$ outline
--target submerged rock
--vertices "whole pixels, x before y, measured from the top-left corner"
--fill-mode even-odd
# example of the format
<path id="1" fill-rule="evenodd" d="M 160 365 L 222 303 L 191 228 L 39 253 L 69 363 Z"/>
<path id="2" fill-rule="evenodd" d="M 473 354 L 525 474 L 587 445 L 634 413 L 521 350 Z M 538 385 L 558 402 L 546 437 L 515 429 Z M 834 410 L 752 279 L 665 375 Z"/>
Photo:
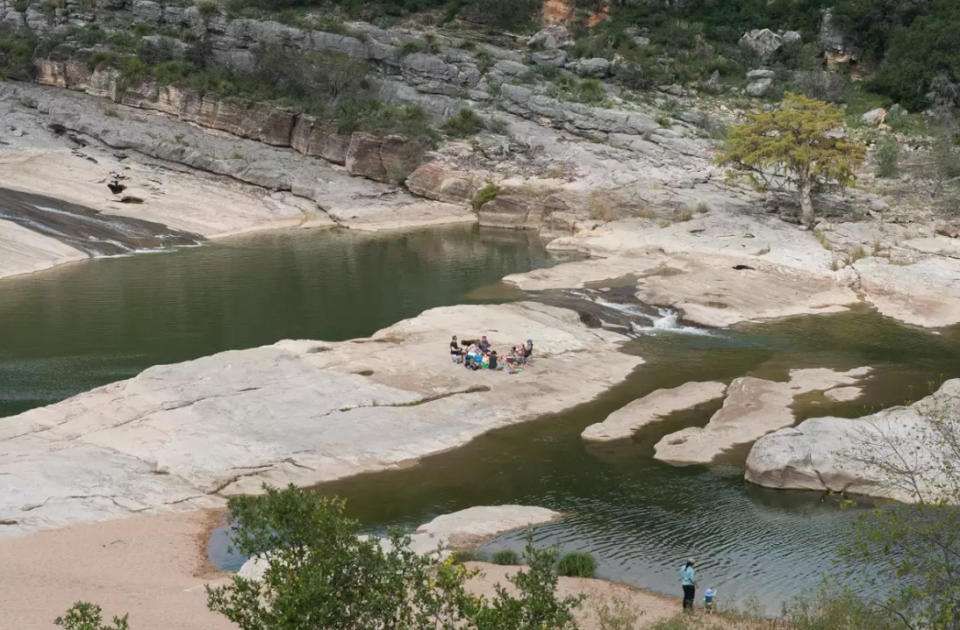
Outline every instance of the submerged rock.
<path id="1" fill-rule="evenodd" d="M 590 425 L 582 432 L 581 437 L 586 440 L 597 441 L 607 441 L 626 438 L 645 426 L 663 419 L 671 413 L 693 407 L 723 397 L 727 385 L 720 382 L 690 382 L 674 388 L 660 389 L 632 402 L 609 415 L 603 422 Z"/>
<path id="2" fill-rule="evenodd" d="M 754 444 L 747 459 L 745 478 L 752 483 L 772 488 L 846 492 L 893 499 L 905 502 L 917 502 L 921 496 L 927 501 L 941 499 L 956 501 L 956 484 L 950 480 L 955 454 L 936 425 L 942 423 L 949 435 L 957 436 L 960 411 L 960 378 L 945 382 L 936 393 L 908 406 L 895 407 L 855 419 L 829 417 L 809 419 L 795 427 L 784 429 L 763 437 Z M 905 466 L 916 473 L 912 478 L 891 471 Z"/>
<path id="3" fill-rule="evenodd" d="M 751 377 L 740 377 L 730 383 L 722 408 L 713 415 L 705 427 L 691 427 L 665 436 L 655 446 L 655 459 L 677 465 L 710 464 L 725 451 L 737 445 L 748 444 L 768 433 L 793 424 L 795 418 L 791 406 L 796 395 L 855 383 L 870 372 L 869 367 L 842 372 L 821 368 L 791 370 L 788 382 L 778 382 Z"/>

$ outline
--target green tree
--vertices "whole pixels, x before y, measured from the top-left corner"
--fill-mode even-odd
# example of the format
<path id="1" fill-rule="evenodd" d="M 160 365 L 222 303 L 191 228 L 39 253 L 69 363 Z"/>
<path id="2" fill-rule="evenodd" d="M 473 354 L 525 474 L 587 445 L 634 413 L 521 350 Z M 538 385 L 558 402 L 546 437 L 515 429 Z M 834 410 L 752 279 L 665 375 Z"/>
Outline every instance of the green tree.
<path id="1" fill-rule="evenodd" d="M 847 139 L 843 134 L 843 114 L 836 106 L 800 95 L 787 93 L 780 107 L 772 111 L 749 113 L 747 123 L 729 128 L 725 151 L 716 159 L 719 164 L 731 166 L 736 171 L 747 175 L 756 187 L 767 189 L 787 185 L 796 190 L 801 209 L 801 219 L 805 226 L 812 227 L 815 219 L 812 197 L 814 192 L 826 186 L 845 187 L 855 183 L 855 169 L 865 156 L 865 148 L 860 144 Z"/>
<path id="2" fill-rule="evenodd" d="M 121 617 L 114 616 L 111 625 L 105 625 L 102 621 L 102 609 L 97 605 L 86 602 L 77 602 L 69 608 L 64 616 L 55 618 L 54 624 L 68 630 L 129 630 L 127 619 L 128 615 Z"/>
<path id="3" fill-rule="evenodd" d="M 525 555 L 529 568 L 510 577 L 516 597 L 498 585 L 497 596 L 490 600 L 470 595 L 465 588 L 466 581 L 478 574 L 449 558 L 441 562 L 438 554 L 421 555 L 410 550 L 410 537 L 394 531 L 385 545 L 376 537 L 359 536 L 359 524 L 344 515 L 344 501 L 291 487 L 281 490 L 266 487 L 264 496 L 230 498 L 231 548 L 243 554 L 263 558 L 267 567 L 261 581 L 235 576 L 229 585 L 207 589 L 209 609 L 224 615 L 243 630 L 291 630 L 376 628 L 384 630 L 494 630 L 571 629 L 573 607 L 580 602 L 574 598 L 557 599 L 556 551 L 535 549 L 529 543 Z"/>

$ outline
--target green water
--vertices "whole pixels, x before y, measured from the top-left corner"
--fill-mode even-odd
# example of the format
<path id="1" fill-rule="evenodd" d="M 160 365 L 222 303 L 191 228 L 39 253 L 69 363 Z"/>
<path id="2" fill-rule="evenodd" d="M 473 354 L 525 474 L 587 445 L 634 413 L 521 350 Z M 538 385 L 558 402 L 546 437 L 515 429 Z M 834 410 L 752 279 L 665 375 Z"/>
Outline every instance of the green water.
<path id="1" fill-rule="evenodd" d="M 0 280 L 0 417 L 48 404 L 106 383 L 133 376 L 151 365 L 183 361 L 225 350 L 269 344 L 288 337 L 337 340 L 366 335 L 431 307 L 471 301 L 470 291 L 498 281 L 505 274 L 533 269 L 551 262 L 538 240 L 522 232 L 457 227 L 377 236 L 337 231 L 287 231 L 233 239 L 194 249 L 86 261 L 34 275 Z"/>
<path id="2" fill-rule="evenodd" d="M 680 561 L 692 555 L 698 558 L 700 583 L 718 588 L 727 600 L 755 598 L 771 612 L 802 590 L 817 587 L 826 572 L 843 568 L 832 565 L 837 546 L 846 536 L 849 523 L 870 504 L 862 501 L 860 508 L 841 510 L 833 499 L 812 492 L 777 492 L 744 483 L 742 467 L 747 448 L 728 454 L 726 466 L 676 468 L 652 460 L 653 446 L 663 435 L 687 426 L 704 424 L 720 402 L 672 416 L 668 421 L 650 427 L 629 440 L 600 445 L 586 444 L 579 435 L 583 428 L 634 399 L 660 387 L 672 387 L 691 380 L 727 380 L 746 374 L 783 380 L 789 368 L 824 366 L 843 370 L 870 364 L 876 371 L 866 383 L 866 402 L 832 403 L 820 395 L 804 397 L 795 410 L 800 418 L 822 415 L 856 416 L 923 396 L 947 377 L 960 375 L 960 327 L 937 334 L 900 325 L 863 308 L 846 314 L 796 318 L 699 336 L 666 332 L 634 341 L 627 348 L 646 360 L 626 382 L 594 401 L 569 412 L 489 433 L 457 451 L 432 457 L 408 470 L 360 476 L 319 487 L 320 491 L 348 497 L 353 514 L 372 528 L 394 523 L 414 525 L 435 515 L 475 505 L 511 502 L 546 506 L 571 513 L 565 521 L 537 529 L 536 540 L 543 544 L 559 544 L 564 551 L 585 550 L 599 558 L 600 575 L 677 596 Z M 503 547 L 522 549 L 523 534 L 505 535 L 487 546 L 486 552 Z"/>
<path id="3" fill-rule="evenodd" d="M 851 416 L 922 397 L 945 378 L 960 375 L 960 328 L 934 332 L 903 326 L 864 308 L 849 313 L 797 318 L 721 331 L 663 331 L 631 341 L 626 347 L 646 360 L 626 381 L 598 399 L 562 414 L 492 432 L 455 451 L 432 457 L 409 469 L 355 477 L 319 488 L 349 498 L 350 511 L 374 531 L 396 523 L 413 525 L 445 512 L 480 504 L 513 502 L 547 506 L 569 512 L 568 519 L 536 530 L 538 542 L 595 553 L 603 576 L 675 595 L 679 562 L 691 554 L 699 559 L 701 585 L 718 587 L 725 598 L 756 597 L 771 610 L 802 589 L 819 585 L 857 509 L 840 510 L 833 500 L 815 493 L 769 491 L 744 484 L 741 467 L 745 448 L 727 455 L 726 466 L 674 468 L 652 460 L 653 444 L 666 433 L 706 421 L 718 404 L 683 412 L 622 442 L 589 446 L 578 437 L 583 428 L 647 392 L 693 380 L 730 379 L 747 374 L 782 380 L 789 368 L 821 366 L 845 369 L 866 365 L 874 367 L 864 401 L 840 404 L 805 395 L 796 409 L 800 417 L 828 414 Z M 185 360 L 223 350 L 271 343 L 283 338 L 342 339 L 364 335 L 435 305 L 510 298 L 512 294 L 489 289 L 504 275 L 553 263 L 536 240 L 522 233 L 455 228 L 378 236 L 318 231 L 274 233 L 169 253 L 90 261 L 36 275 L 0 281 L 0 415 L 14 414 L 134 374 L 151 365 Z M 237 562 L 224 551 L 222 534 L 211 541 L 210 556 L 223 567 Z M 490 543 L 489 548 L 522 546 L 522 536 L 514 533 Z"/>

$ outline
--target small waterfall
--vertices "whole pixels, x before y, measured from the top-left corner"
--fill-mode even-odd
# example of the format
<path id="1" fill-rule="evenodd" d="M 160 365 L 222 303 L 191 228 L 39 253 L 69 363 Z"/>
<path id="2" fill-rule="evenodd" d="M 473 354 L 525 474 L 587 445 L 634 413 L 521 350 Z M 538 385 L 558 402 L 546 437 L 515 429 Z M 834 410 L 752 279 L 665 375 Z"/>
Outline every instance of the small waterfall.
<path id="1" fill-rule="evenodd" d="M 580 313 L 582 321 L 597 323 L 603 327 L 635 337 L 663 334 L 676 334 L 708 336 L 714 334 L 709 329 L 683 324 L 677 311 L 669 308 L 651 306 L 636 299 L 632 286 L 604 291 L 585 289 L 537 292 L 533 295 L 534 299 L 553 305 L 572 309 Z"/>

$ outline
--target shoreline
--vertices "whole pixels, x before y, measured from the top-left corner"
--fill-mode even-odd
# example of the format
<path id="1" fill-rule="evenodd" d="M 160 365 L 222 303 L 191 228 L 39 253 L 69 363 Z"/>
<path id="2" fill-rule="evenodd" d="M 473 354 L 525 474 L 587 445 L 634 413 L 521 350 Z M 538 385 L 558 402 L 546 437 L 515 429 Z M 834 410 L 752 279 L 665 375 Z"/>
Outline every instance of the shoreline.
<path id="1" fill-rule="evenodd" d="M 142 630 L 228 630 L 235 627 L 223 617 L 207 610 L 204 586 L 223 584 L 234 572 L 220 571 L 208 564 L 205 547 L 196 543 L 207 540 L 223 515 L 223 510 L 195 510 L 157 514 L 143 514 L 97 523 L 86 523 L 0 541 L 0 555 L 5 561 L 5 570 L 0 573 L 0 588 L 5 594 L 4 617 L 14 628 L 53 628 L 53 619 L 76 601 L 90 601 L 103 607 L 105 618 L 129 613 L 131 629 Z M 643 628 L 680 611 L 680 599 L 611 580 L 560 577 L 559 590 L 560 595 L 583 593 L 589 597 L 578 616 L 584 618 L 583 630 L 596 629 L 594 606 L 616 597 L 645 612 L 640 618 Z M 505 576 L 519 568 L 472 561 L 467 565 L 481 569 L 486 577 L 470 582 L 471 592 L 492 595 L 494 582 L 506 583 Z"/>

